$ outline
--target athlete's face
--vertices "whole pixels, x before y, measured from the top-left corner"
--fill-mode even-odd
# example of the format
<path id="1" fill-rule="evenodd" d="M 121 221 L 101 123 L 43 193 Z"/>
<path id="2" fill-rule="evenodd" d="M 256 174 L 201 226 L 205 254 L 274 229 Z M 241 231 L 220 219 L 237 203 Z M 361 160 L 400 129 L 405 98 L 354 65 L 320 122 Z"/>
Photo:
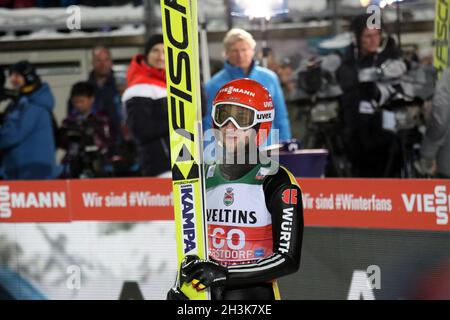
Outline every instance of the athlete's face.
<path id="1" fill-rule="evenodd" d="M 221 136 L 223 144 L 225 148 L 228 153 L 235 153 L 239 150 L 245 150 L 245 146 L 249 143 L 251 134 L 254 129 L 243 130 L 239 129 L 234 125 L 232 121 L 228 121 L 225 125 L 220 128 Z"/>

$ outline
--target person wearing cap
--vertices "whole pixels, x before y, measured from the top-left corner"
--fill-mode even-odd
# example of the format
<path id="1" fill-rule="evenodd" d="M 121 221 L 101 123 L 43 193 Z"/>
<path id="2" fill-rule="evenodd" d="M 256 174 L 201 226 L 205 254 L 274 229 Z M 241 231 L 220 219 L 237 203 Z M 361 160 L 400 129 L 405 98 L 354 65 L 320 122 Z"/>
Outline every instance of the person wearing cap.
<path id="1" fill-rule="evenodd" d="M 212 102 L 215 96 L 221 87 L 232 80 L 243 78 L 249 78 L 259 82 L 269 91 L 272 96 L 276 112 L 276 116 L 273 122 L 273 129 L 279 130 L 279 140 L 284 141 L 292 138 L 290 125 L 285 100 L 279 79 L 276 74 L 272 71 L 259 65 L 254 58 L 256 43 L 252 35 L 246 31 L 242 29 L 235 28 L 230 30 L 226 35 L 223 41 L 225 52 L 224 52 L 226 59 L 223 69 L 213 76 L 211 80 L 207 82 L 205 86 L 208 103 L 208 110 L 207 115 L 211 114 L 212 108 Z M 203 130 L 206 131 L 212 127 L 212 122 L 209 116 L 203 117 Z M 267 146 L 278 141 L 272 141 L 273 135 L 270 133 Z"/>
<path id="2" fill-rule="evenodd" d="M 382 34 L 382 26 L 373 26 L 368 24 L 371 18 L 370 14 L 364 14 L 355 18 L 352 23 L 355 41 L 348 49 L 344 56 L 342 64 L 337 71 L 337 79 L 343 91 L 340 101 L 345 129 L 343 133 L 352 167 L 352 175 L 358 177 L 399 177 L 401 170 L 401 155 L 398 138 L 395 133 L 395 115 L 386 108 L 402 93 L 400 80 L 407 70 L 406 65 L 401 57 L 401 52 L 392 38 Z"/>
<path id="3" fill-rule="evenodd" d="M 267 89 L 252 79 L 238 79 L 228 83 L 219 90 L 213 101 L 213 106 L 211 115 L 213 127 L 217 132 L 219 144 L 223 146 L 223 158 L 205 168 L 207 226 L 208 234 L 208 260 L 203 260 L 194 255 L 188 255 L 181 265 L 179 283 L 168 292 L 167 300 L 185 300 L 189 298 L 179 289 L 184 282 L 199 291 L 209 288 L 212 300 L 277 300 L 281 298 L 277 284 L 278 278 L 297 272 L 300 265 L 304 223 L 303 216 L 302 193 L 297 181 L 289 171 L 261 153 L 259 148 L 264 144 L 276 115 L 273 100 Z"/>
<path id="4" fill-rule="evenodd" d="M 128 86 L 122 97 L 122 101 L 126 114 L 126 123 L 137 148 L 138 160 L 141 170 L 143 176 L 170 176 L 170 150 L 166 84 L 165 61 L 163 39 L 162 34 L 155 34 L 150 37 L 146 44 L 144 54 L 139 54 L 133 57 L 128 71 L 127 78 Z"/>
<path id="5" fill-rule="evenodd" d="M 27 180 L 50 179 L 56 177 L 55 146 L 55 141 L 52 111 L 54 107 L 54 98 L 49 86 L 41 81 L 33 65 L 27 61 L 21 61 L 11 67 L 9 80 L 13 88 L 20 93 L 18 101 L 9 105 L 5 113 L 3 124 L 0 128 L 0 149 L 3 155 L 4 178 L 8 180 Z"/>

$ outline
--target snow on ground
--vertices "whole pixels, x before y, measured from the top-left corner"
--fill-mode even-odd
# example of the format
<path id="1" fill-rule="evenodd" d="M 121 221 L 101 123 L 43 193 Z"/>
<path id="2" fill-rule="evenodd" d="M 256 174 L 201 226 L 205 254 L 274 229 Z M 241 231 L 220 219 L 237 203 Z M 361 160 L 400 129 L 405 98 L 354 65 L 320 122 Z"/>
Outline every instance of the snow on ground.
<path id="1" fill-rule="evenodd" d="M 0 9 L 0 23 L 4 29 L 9 26 L 21 25 L 25 27 L 29 25 L 34 26 L 38 24 L 47 25 L 66 25 L 67 19 L 72 16 L 74 11 L 69 10 L 69 8 L 26 8 L 24 9 Z M 142 22 L 144 18 L 144 12 L 143 7 L 135 7 L 131 5 L 124 5 L 126 6 L 110 7 L 97 7 L 77 6 L 80 8 L 81 22 L 88 25 L 94 23 L 99 24 L 113 21 L 117 23 L 125 21 L 135 22 Z"/>
<path id="2" fill-rule="evenodd" d="M 53 40 L 51 39 L 84 38 L 109 37 L 120 36 L 128 36 L 145 35 L 145 26 L 141 25 L 139 26 L 125 25 L 116 30 L 111 31 L 107 32 L 84 32 L 80 31 L 68 33 L 57 32 L 56 30 L 47 28 L 36 31 L 28 35 L 18 36 L 8 34 L 2 37 L 0 37 L 0 41 L 20 41 L 39 40 L 46 39 Z"/>

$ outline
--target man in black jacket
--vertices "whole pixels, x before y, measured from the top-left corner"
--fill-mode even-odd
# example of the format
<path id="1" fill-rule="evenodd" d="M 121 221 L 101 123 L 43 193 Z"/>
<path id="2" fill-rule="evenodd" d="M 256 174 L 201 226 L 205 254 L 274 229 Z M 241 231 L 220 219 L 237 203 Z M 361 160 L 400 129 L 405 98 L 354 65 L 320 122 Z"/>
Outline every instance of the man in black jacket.
<path id="1" fill-rule="evenodd" d="M 97 111 L 104 113 L 110 119 L 113 139 L 117 144 L 121 142 L 122 138 L 121 125 L 122 120 L 121 105 L 121 99 L 113 68 L 113 59 L 110 51 L 107 47 L 101 46 L 93 48 L 92 55 L 93 62 L 92 60 L 93 69 L 91 72 L 87 81 L 95 87 L 96 103 L 98 109 Z"/>
<path id="2" fill-rule="evenodd" d="M 357 43 L 350 46 L 337 73 L 338 79 L 344 93 L 340 99 L 343 119 L 345 127 L 344 134 L 350 159 L 352 164 L 353 176 L 366 177 L 394 177 L 399 175 L 401 160 L 397 138 L 393 129 L 394 115 L 385 108 L 392 102 L 401 90 L 399 79 L 406 70 L 406 66 L 401 59 L 401 54 L 393 39 L 389 37 L 383 38 L 381 28 L 369 28 L 367 22 L 370 15 L 357 16 L 352 25 Z"/>

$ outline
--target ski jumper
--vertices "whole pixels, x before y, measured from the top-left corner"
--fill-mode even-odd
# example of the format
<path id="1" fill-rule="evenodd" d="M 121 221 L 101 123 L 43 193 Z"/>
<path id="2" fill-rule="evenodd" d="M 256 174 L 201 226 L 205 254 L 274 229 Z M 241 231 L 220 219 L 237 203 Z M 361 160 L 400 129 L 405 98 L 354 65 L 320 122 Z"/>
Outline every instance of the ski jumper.
<path id="1" fill-rule="evenodd" d="M 248 173 L 235 180 L 227 180 L 221 172 L 220 165 L 209 166 L 206 171 L 206 205 L 208 224 L 209 258 L 228 268 L 228 278 L 226 286 L 219 298 L 212 289 L 212 299 L 236 300 L 267 300 L 280 299 L 276 278 L 298 271 L 300 265 L 301 249 L 303 233 L 303 212 L 301 190 L 292 174 L 286 169 L 280 166 L 275 174 L 273 163 L 255 165 Z"/>

